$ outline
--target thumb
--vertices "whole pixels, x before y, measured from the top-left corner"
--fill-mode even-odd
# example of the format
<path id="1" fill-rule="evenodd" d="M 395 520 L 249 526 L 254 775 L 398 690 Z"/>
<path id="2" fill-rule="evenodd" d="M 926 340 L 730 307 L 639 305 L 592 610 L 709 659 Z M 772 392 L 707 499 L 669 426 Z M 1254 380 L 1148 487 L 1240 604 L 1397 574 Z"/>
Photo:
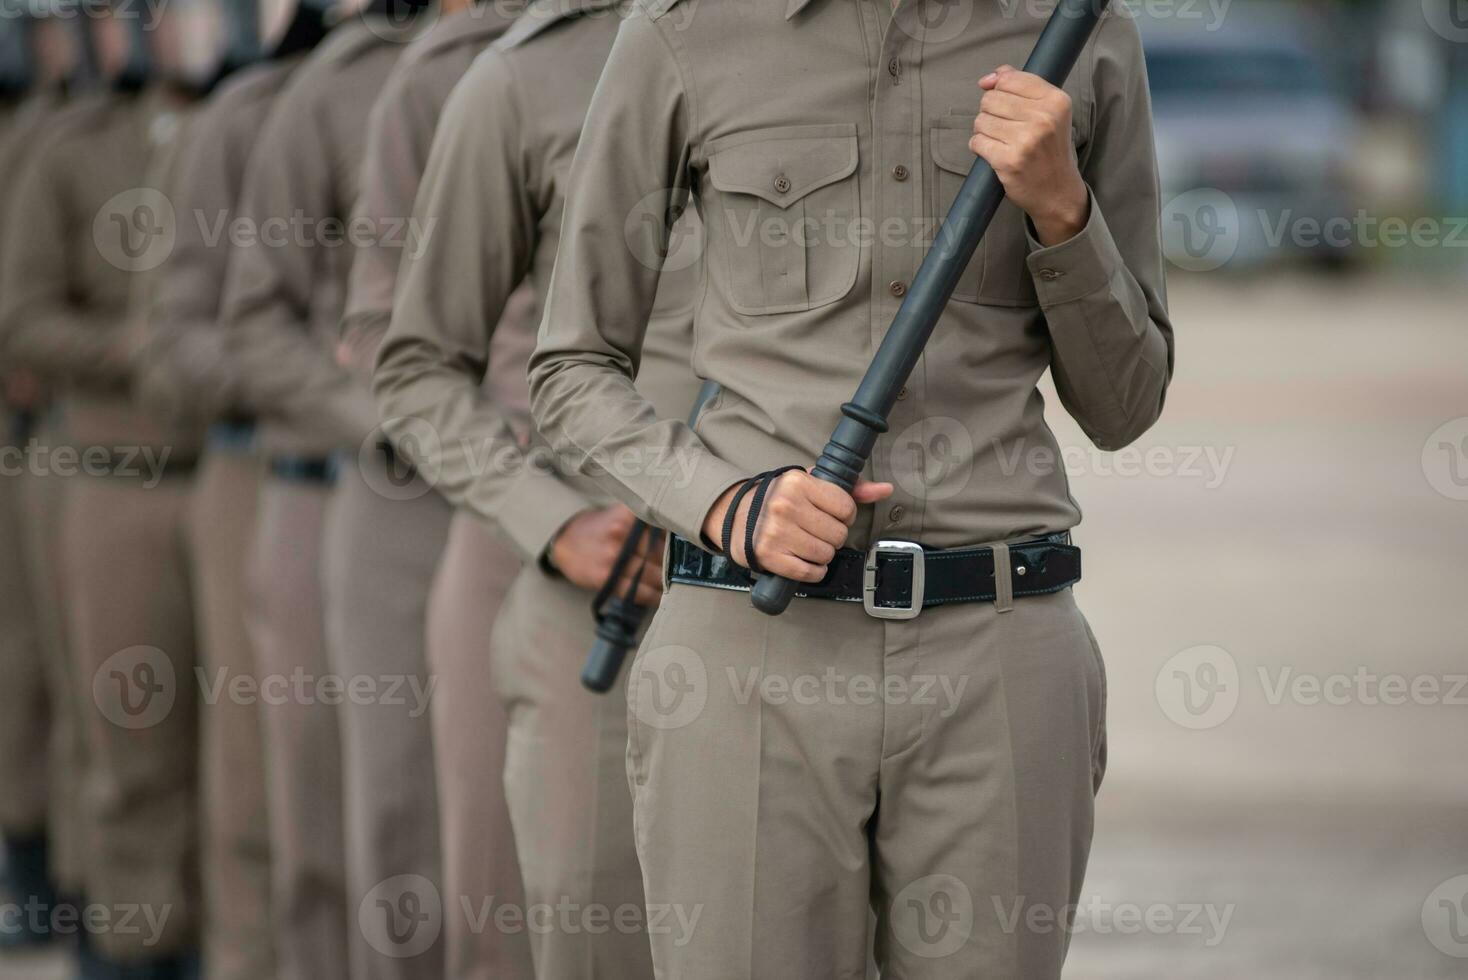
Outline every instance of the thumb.
<path id="1" fill-rule="evenodd" d="M 869 504 L 878 502 L 886 499 L 894 493 L 894 487 L 891 483 L 860 480 L 852 492 L 853 499 L 859 504 Z"/>

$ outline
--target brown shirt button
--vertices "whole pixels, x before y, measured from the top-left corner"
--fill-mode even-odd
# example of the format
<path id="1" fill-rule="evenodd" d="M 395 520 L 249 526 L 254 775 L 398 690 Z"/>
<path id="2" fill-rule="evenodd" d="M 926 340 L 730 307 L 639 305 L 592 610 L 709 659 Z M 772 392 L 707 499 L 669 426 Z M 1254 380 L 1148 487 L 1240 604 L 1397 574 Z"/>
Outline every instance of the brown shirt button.
<path id="1" fill-rule="evenodd" d="M 787 176 L 782 175 L 775 177 L 774 186 L 775 190 L 781 194 L 788 193 L 791 188 L 791 183 Z"/>
<path id="2" fill-rule="evenodd" d="M 901 64 L 898 58 L 894 57 L 889 60 L 887 68 L 890 76 L 896 79 L 900 77 L 901 71 Z"/>
<path id="3" fill-rule="evenodd" d="M 898 400 L 904 400 L 908 395 L 908 388 L 904 386 L 900 390 L 897 396 Z"/>
<path id="4" fill-rule="evenodd" d="M 892 175 L 894 179 L 900 182 L 908 180 L 909 172 L 905 166 L 898 164 L 892 170 Z"/>
<path id="5" fill-rule="evenodd" d="M 889 289 L 892 294 L 897 297 L 903 297 L 907 290 L 907 285 L 901 281 L 894 281 L 889 284 Z"/>
<path id="6" fill-rule="evenodd" d="M 905 514 L 904 506 L 898 505 L 891 508 L 889 512 L 889 522 L 895 523 L 901 520 Z"/>

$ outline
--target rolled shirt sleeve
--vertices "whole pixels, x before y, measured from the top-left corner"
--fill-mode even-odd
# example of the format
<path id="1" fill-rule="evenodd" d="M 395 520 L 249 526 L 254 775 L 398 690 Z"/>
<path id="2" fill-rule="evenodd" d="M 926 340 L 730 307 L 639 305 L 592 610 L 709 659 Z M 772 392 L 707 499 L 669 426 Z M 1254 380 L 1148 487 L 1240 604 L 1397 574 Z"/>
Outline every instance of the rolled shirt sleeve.
<path id="1" fill-rule="evenodd" d="M 1090 217 L 1084 230 L 1071 240 L 1048 248 L 1041 245 L 1030 226 L 1028 265 L 1053 346 L 1052 370 L 1061 402 L 1100 449 L 1117 450 L 1133 442 L 1159 418 L 1173 367 L 1173 331 L 1166 307 L 1164 259 L 1158 225 L 1160 197 L 1147 79 L 1137 28 L 1132 18 L 1108 15 L 1091 50 L 1094 85 L 1090 142 L 1083 149 L 1082 174 L 1091 189 Z"/>
<path id="2" fill-rule="evenodd" d="M 505 61 L 490 54 L 480 58 L 450 96 L 437 129 L 413 213 L 415 221 L 435 223 L 418 253 L 405 255 L 397 275 L 397 291 L 391 321 L 377 355 L 372 385 L 389 438 L 449 500 L 502 529 L 527 559 L 538 559 L 561 526 L 592 504 L 518 441 L 505 410 L 482 389 L 494 334 L 514 290 L 527 273 L 532 258 L 538 212 L 527 167 L 531 155 L 523 145 L 524 119 L 513 95 L 516 80 Z M 474 220 L 446 220 L 454 215 L 473 215 Z"/>
<path id="3" fill-rule="evenodd" d="M 672 216 L 686 204 L 689 190 L 685 86 L 675 58 L 655 26 L 638 9 L 623 23 L 592 101 L 569 181 L 562 243 L 530 372 L 532 410 L 538 429 L 565 462 L 600 482 L 645 519 L 697 541 L 706 515 L 723 491 L 750 475 L 715 455 L 683 420 L 661 418 L 634 386 L 647 326 L 653 312 L 661 269 L 642 257 L 667 255 Z M 596 461 L 617 458 L 642 459 L 646 465 L 603 468 Z M 661 214 L 665 221 L 629 222 L 628 215 Z"/>

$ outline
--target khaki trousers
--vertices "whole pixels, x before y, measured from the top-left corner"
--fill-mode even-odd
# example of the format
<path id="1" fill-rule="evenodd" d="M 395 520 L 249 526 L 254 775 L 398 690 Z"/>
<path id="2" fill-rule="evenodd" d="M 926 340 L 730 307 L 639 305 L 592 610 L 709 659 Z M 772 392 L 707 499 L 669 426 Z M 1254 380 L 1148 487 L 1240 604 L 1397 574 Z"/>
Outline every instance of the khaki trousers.
<path id="1" fill-rule="evenodd" d="M 510 717 L 504 781 L 528 900 L 525 917 L 538 980 L 636 980 L 653 976 L 649 945 L 643 921 L 643 887 L 633 841 L 631 800 L 625 775 L 626 715 L 622 684 L 605 696 L 583 690 L 578 677 L 594 636 L 589 594 L 528 564 L 518 576 L 503 607 L 493 635 L 494 679 Z M 704 978 L 695 972 L 677 976 Z"/>
<path id="2" fill-rule="evenodd" d="M 433 902 L 442 900 L 436 785 L 429 705 L 432 694 L 424 650 L 428 593 L 446 536 L 452 508 L 423 482 L 389 470 L 379 456 L 366 454 L 341 467 L 327 512 L 323 558 L 327 648 L 332 668 L 350 693 L 339 712 L 342 740 L 348 912 L 355 917 L 349 946 L 353 980 L 441 980 L 444 952 L 437 940 L 442 919 L 432 914 Z"/>
<path id="3" fill-rule="evenodd" d="M 89 931 L 89 940 L 104 957 L 126 963 L 178 954 L 194 948 L 199 908 L 197 877 L 198 828 L 195 655 L 185 522 L 190 483 L 178 475 L 165 476 L 153 487 L 134 477 L 83 474 L 67 478 L 63 514 L 63 552 L 70 624 L 68 636 L 79 683 L 78 702 L 85 700 L 86 770 L 83 805 L 93 846 L 84 875 L 85 898 L 111 915 L 108 928 Z"/>
<path id="4" fill-rule="evenodd" d="M 525 931 L 496 928 L 493 907 L 524 908 L 524 893 L 504 787 L 503 770 L 508 719 L 491 683 L 490 638 L 503 599 L 521 566 L 515 551 L 470 514 L 460 511 L 452 519 L 447 542 L 431 591 L 428 610 L 427 649 L 429 668 L 438 682 L 431 707 L 444 865 L 445 975 L 453 980 L 532 980 L 531 950 Z"/>
<path id="5" fill-rule="evenodd" d="M 189 518 L 195 605 L 201 657 L 200 688 L 208 693 L 201 708 L 200 754 L 203 814 L 204 960 L 207 980 L 270 980 L 274 975 L 274 954 L 269 909 L 270 859 L 261 710 L 257 697 L 231 695 L 236 679 L 260 680 L 245 624 L 245 567 L 254 528 L 262 470 L 260 458 L 245 451 L 220 449 L 207 453 L 195 483 Z"/>
<path id="6" fill-rule="evenodd" d="M 264 734 L 271 859 L 271 908 L 277 951 L 277 976 L 283 980 L 348 980 L 348 930 L 356 925 L 347 908 L 342 837 L 342 778 L 337 706 L 322 684 L 329 672 L 323 632 L 320 568 L 322 530 L 329 490 L 325 484 L 288 481 L 268 475 L 261 487 L 256 529 L 247 571 L 249 609 L 247 618 L 257 669 L 262 673 L 261 712 Z"/>
<path id="7" fill-rule="evenodd" d="M 782 617 L 768 618 L 751 609 L 744 593 L 676 585 L 668 591 L 633 665 L 627 696 L 631 726 L 628 759 L 658 978 L 710 980 L 817 980 L 865 976 L 869 903 L 876 914 L 876 957 L 883 976 L 913 980 L 1045 980 L 1059 976 L 1067 942 L 1066 922 L 1080 891 L 1092 833 L 1093 799 L 1104 762 L 1104 671 L 1098 650 L 1070 592 L 1020 599 L 1005 613 L 986 603 L 937 607 L 906 623 L 871 619 L 858 606 L 798 599 Z"/>
<path id="8" fill-rule="evenodd" d="M 26 525 L 37 518 L 29 506 L 24 448 L 9 443 L 0 446 L 0 562 L 0 678 L 4 679 L 0 686 L 0 835 L 8 837 L 36 837 L 46 831 L 51 763 L 48 756 L 50 723 L 45 658 L 38 613 L 39 592 L 32 584 L 32 568 L 27 562 Z"/>
<path id="9" fill-rule="evenodd" d="M 22 483 L 26 516 L 24 526 L 28 577 L 34 600 L 35 624 L 40 642 L 50 716 L 47 756 L 49 768 L 50 811 L 48 817 L 50 870 L 55 885 L 70 897 L 81 894 L 83 873 L 89 862 L 89 841 L 83 801 L 83 783 L 86 766 L 84 718 L 91 699 L 89 690 L 83 693 L 65 637 L 67 592 L 63 585 L 62 519 L 65 479 L 50 472 L 44 457 L 31 454 Z M 40 435 L 37 446 L 50 444 L 45 434 Z"/>

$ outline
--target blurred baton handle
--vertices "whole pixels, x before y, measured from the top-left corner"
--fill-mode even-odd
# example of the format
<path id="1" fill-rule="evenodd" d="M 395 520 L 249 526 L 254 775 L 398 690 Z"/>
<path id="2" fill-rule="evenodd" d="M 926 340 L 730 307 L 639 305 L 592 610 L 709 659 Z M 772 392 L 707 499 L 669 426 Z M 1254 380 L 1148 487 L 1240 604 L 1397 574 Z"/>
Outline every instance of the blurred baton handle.
<path id="1" fill-rule="evenodd" d="M 597 621 L 595 639 L 582 671 L 581 684 L 594 693 L 606 693 L 614 686 L 628 652 L 635 645 L 637 634 L 648 610 L 632 601 L 636 585 L 635 579 L 627 595 L 615 595 L 616 589 L 636 557 L 639 544 L 646 534 L 658 535 L 658 530 L 639 520 L 632 526 L 606 581 L 593 602 L 593 611 Z M 701 388 L 689 416 L 689 426 L 694 425 L 702 409 L 717 391 L 717 384 L 707 380 Z"/>
<path id="2" fill-rule="evenodd" d="M 841 407 L 843 416 L 812 471 L 814 476 L 851 492 L 865 467 L 879 434 L 887 431 L 887 416 L 920 357 L 952 293 L 1004 199 L 1004 188 L 990 164 L 977 158 L 941 226 L 935 239 L 852 400 Z M 1110 0 L 1060 0 L 1023 70 L 1062 87 L 1108 6 Z M 762 575 L 750 595 L 754 607 L 770 616 L 785 612 L 799 584 L 777 576 Z"/>

